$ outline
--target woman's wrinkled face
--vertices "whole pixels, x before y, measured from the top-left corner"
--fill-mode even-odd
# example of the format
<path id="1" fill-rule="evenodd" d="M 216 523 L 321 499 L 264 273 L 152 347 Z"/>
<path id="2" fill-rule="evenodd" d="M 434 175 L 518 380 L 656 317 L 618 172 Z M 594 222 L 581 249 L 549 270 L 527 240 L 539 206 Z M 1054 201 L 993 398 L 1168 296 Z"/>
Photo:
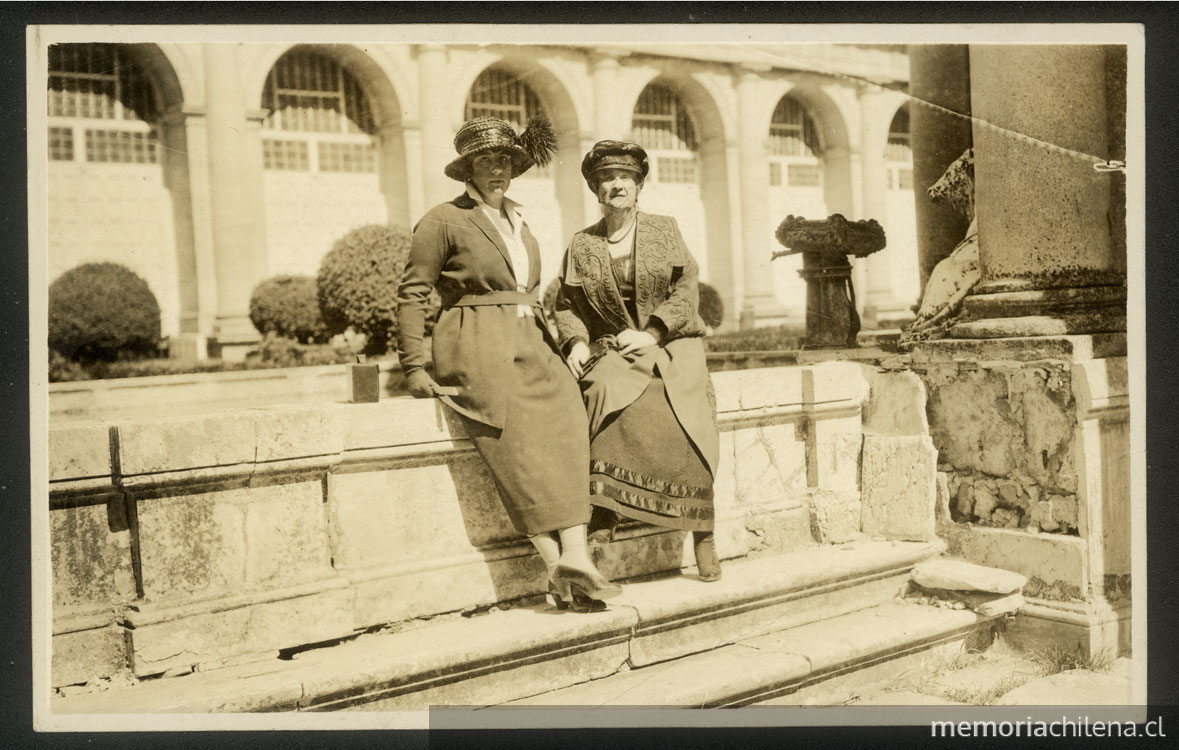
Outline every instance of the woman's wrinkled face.
<path id="1" fill-rule="evenodd" d="M 636 180 L 636 176 L 632 171 L 624 169 L 603 169 L 595 174 L 597 185 L 596 193 L 600 204 L 617 209 L 624 209 L 636 207 L 637 199 L 642 187 L 642 183 Z"/>
<path id="2" fill-rule="evenodd" d="M 478 153 L 470 159 L 472 173 L 471 180 L 485 200 L 498 198 L 502 198 L 510 184 L 512 176 L 512 164 L 510 151 L 502 150 L 492 150 Z"/>

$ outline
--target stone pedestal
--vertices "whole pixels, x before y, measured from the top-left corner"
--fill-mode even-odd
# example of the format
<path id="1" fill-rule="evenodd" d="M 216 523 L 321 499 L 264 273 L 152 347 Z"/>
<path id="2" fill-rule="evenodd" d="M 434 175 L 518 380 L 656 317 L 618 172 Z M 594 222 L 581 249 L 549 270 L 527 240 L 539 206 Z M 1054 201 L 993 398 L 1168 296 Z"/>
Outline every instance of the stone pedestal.
<path id="1" fill-rule="evenodd" d="M 1030 579 L 1025 592 L 1029 602 L 1018 629 L 1025 645 L 1076 643 L 1089 653 L 1129 650 L 1130 566 L 1129 398 L 1124 334 L 921 342 L 913 347 L 912 367 L 927 387 L 930 434 L 937 449 L 940 467 L 947 475 L 955 523 L 947 533 L 952 553 L 976 563 L 1017 571 Z"/>

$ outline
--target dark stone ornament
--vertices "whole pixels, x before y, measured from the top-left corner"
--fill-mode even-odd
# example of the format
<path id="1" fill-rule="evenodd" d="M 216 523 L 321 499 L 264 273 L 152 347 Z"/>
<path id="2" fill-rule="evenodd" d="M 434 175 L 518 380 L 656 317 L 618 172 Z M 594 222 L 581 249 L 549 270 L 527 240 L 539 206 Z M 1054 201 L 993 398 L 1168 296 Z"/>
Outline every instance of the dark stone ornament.
<path id="1" fill-rule="evenodd" d="M 854 348 L 860 327 L 851 275 L 851 265 L 846 256 L 865 257 L 884 248 L 886 243 L 884 230 L 876 220 L 849 221 L 839 213 L 824 220 L 807 220 L 801 217 L 788 216 L 777 229 L 776 238 L 787 250 L 773 253 L 772 259 L 797 253 L 803 254 L 803 267 L 798 273 L 807 282 L 806 337 L 803 349 L 834 348 Z"/>

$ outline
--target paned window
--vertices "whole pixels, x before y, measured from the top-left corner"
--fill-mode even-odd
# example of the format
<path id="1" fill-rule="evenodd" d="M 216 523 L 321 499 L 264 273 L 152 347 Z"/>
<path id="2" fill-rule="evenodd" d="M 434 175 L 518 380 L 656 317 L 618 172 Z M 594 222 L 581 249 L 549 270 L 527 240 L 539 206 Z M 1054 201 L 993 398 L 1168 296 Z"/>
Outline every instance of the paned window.
<path id="1" fill-rule="evenodd" d="M 154 164 L 158 162 L 156 138 L 154 132 L 133 132 L 121 130 L 93 129 L 85 129 L 85 138 L 86 160 L 92 162 Z"/>
<path id="2" fill-rule="evenodd" d="M 157 127 L 159 111 L 154 90 L 148 77 L 123 48 L 114 44 L 56 44 L 48 48 L 48 78 L 49 158 L 53 161 L 83 161 L 95 163 L 153 164 L 160 162 Z"/>
<path id="3" fill-rule="evenodd" d="M 511 123 L 518 133 L 524 129 L 528 120 L 533 117 L 547 117 L 544 108 L 534 91 L 515 74 L 508 70 L 492 67 L 482 72 L 471 87 L 465 106 L 464 115 L 467 120 L 482 116 L 496 117 Z M 546 178 L 552 176 L 552 163 L 544 167 L 535 165 L 521 175 L 522 179 Z"/>
<path id="4" fill-rule="evenodd" d="M 48 147 L 50 160 L 59 161 L 72 161 L 74 157 L 73 128 L 50 126 L 49 131 Z"/>
<path id="5" fill-rule="evenodd" d="M 768 149 L 771 155 L 786 156 L 803 156 L 818 157 L 821 152 L 820 142 L 815 125 L 803 106 L 796 100 L 788 96 L 781 99 L 775 109 L 771 118 Z"/>
<path id="6" fill-rule="evenodd" d="M 898 110 L 890 125 L 888 139 L 886 147 L 886 158 L 891 161 L 906 162 L 912 162 L 908 104 Z"/>
<path id="7" fill-rule="evenodd" d="M 294 50 L 282 56 L 271 70 L 263 90 L 263 106 L 271 111 L 263 126 L 269 131 L 282 131 L 283 138 L 265 137 L 263 143 L 263 168 L 274 170 L 359 173 L 375 173 L 377 169 L 375 138 L 377 131 L 374 113 L 360 83 L 350 71 L 330 57 L 312 50 Z"/>
<path id="8" fill-rule="evenodd" d="M 694 183 L 698 181 L 698 160 L 696 154 L 698 147 L 693 121 L 676 93 L 666 87 L 650 83 L 640 95 L 632 117 L 632 130 L 635 141 L 649 152 L 665 152 L 664 154 L 652 153 L 655 168 L 648 178 L 657 182 L 672 183 Z"/>
<path id="9" fill-rule="evenodd" d="M 794 187 L 818 187 L 822 185 L 822 178 L 821 171 L 817 164 L 792 163 L 787 165 L 787 177 L 789 186 Z"/>
<path id="10" fill-rule="evenodd" d="M 771 162 L 769 165 L 769 184 L 772 186 L 782 186 L 782 165 L 777 162 Z"/>
<path id="11" fill-rule="evenodd" d="M 270 170 L 281 170 L 304 171 L 309 170 L 308 145 L 306 141 L 271 139 L 267 137 L 263 142 L 264 168 Z"/>

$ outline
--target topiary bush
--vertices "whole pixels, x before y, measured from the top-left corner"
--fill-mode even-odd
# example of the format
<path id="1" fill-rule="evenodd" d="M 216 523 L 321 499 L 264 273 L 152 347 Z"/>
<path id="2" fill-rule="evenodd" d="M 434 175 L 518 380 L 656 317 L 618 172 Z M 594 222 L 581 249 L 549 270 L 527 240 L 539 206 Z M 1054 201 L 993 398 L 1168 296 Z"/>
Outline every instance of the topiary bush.
<path id="1" fill-rule="evenodd" d="M 73 361 L 86 362 L 141 358 L 159 353 L 161 334 L 160 308 L 154 295 L 145 281 L 127 267 L 113 263 L 88 263 L 67 271 L 50 284 L 48 295 L 48 333 L 50 349 Z"/>
<path id="2" fill-rule="evenodd" d="M 258 331 L 264 335 L 271 333 L 303 343 L 324 343 L 329 339 L 319 304 L 316 279 L 310 276 L 298 275 L 281 275 L 262 281 L 254 290 L 251 296 L 249 311 L 250 320 Z"/>
<path id="3" fill-rule="evenodd" d="M 354 229 L 336 241 L 321 263 L 317 277 L 318 301 L 328 337 L 342 332 L 350 326 L 367 337 L 365 353 L 379 355 L 388 351 L 396 335 L 397 289 L 410 252 L 411 234 L 402 228 L 383 225 L 368 225 Z"/>
<path id="4" fill-rule="evenodd" d="M 699 292 L 699 313 L 705 324 L 714 329 L 719 327 L 724 319 L 724 305 L 718 291 L 708 283 L 700 282 L 698 286 Z"/>

